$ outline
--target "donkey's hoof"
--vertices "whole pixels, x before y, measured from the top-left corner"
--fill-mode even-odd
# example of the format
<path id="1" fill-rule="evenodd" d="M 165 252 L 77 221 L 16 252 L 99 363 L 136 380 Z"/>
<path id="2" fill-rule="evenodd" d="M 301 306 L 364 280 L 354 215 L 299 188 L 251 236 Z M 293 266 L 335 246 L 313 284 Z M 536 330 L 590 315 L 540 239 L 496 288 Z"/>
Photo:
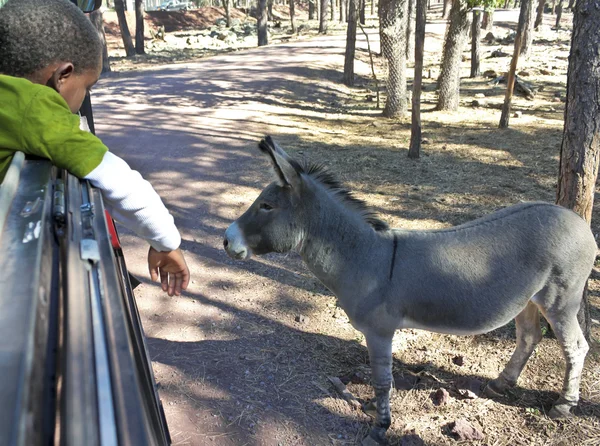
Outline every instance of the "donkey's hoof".
<path id="1" fill-rule="evenodd" d="M 575 416 L 571 412 L 571 410 L 574 406 L 571 404 L 555 404 L 549 412 L 548 415 L 551 419 L 569 418 Z"/>
<path id="2" fill-rule="evenodd" d="M 386 430 L 382 428 L 378 427 L 373 427 L 369 433 L 370 434 L 361 441 L 361 446 L 378 446 L 387 444 L 386 435 Z"/>
<path id="3" fill-rule="evenodd" d="M 499 377 L 491 381 L 490 381 L 484 389 L 484 393 L 487 397 L 492 398 L 498 398 L 503 396 L 505 392 L 511 386 L 501 377 Z"/>

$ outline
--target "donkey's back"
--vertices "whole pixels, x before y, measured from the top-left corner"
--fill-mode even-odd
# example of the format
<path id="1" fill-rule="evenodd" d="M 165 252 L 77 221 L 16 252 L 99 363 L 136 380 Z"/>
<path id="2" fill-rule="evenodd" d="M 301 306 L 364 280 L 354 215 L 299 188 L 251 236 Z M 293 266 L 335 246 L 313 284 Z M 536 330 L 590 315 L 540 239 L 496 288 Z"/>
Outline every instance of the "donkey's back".
<path id="1" fill-rule="evenodd" d="M 389 296 L 394 301 L 402 326 L 459 334 L 470 334 L 487 332 L 507 323 L 523 310 L 531 299 L 545 313 L 551 312 L 554 307 L 579 306 L 584 285 L 593 265 L 596 253 L 596 244 L 592 233 L 586 222 L 573 212 L 562 207 L 545 203 L 522 203 L 465 224 L 448 229 L 429 231 L 392 231 L 398 247 Z"/>

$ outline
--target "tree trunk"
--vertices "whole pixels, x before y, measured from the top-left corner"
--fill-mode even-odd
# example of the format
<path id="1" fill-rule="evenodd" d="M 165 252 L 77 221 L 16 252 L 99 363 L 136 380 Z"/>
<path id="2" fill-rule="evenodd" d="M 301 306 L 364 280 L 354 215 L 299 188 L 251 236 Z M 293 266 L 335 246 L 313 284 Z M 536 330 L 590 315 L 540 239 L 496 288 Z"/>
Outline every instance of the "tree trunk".
<path id="1" fill-rule="evenodd" d="M 527 25 L 526 20 L 532 7 L 532 0 L 522 0 L 519 19 L 514 46 L 514 52 L 509 71 L 507 81 L 507 88 L 503 105 L 499 127 L 502 128 L 507 128 L 509 124 L 510 113 L 512 96 L 514 91 L 515 75 L 522 44 L 523 34 L 525 26 Z"/>
<path id="2" fill-rule="evenodd" d="M 117 14 L 118 20 L 119 25 L 123 42 L 127 57 L 135 56 L 136 52 L 129 29 L 127 23 L 124 9 L 124 5 L 123 0 L 115 0 L 115 10 Z"/>
<path id="3" fill-rule="evenodd" d="M 99 37 L 102 43 L 103 48 L 102 61 L 102 73 L 111 72 L 110 64 L 108 56 L 107 46 L 104 28 L 102 11 L 99 9 L 89 14 L 90 20 L 96 29 Z"/>
<path id="4" fill-rule="evenodd" d="M 329 20 L 332 21 L 334 20 L 335 16 L 335 0 L 330 0 L 329 11 L 329 16 L 330 14 Z"/>
<path id="5" fill-rule="evenodd" d="M 355 49 L 357 28 L 358 16 L 358 2 L 361 0 L 349 0 L 348 22 L 347 31 L 347 37 L 345 54 L 344 73 L 343 80 L 344 84 L 350 87 L 354 85 L 354 67 Z"/>
<path id="6" fill-rule="evenodd" d="M 409 148 L 408 157 L 415 159 L 420 157 L 421 135 L 420 103 L 424 52 L 425 28 L 426 22 L 427 0 L 417 0 L 416 7 L 415 47 L 415 63 L 413 87 L 412 105 L 411 139 Z"/>
<path id="7" fill-rule="evenodd" d="M 258 46 L 263 46 L 268 45 L 268 34 L 267 29 L 268 19 L 267 4 L 267 0 L 259 0 L 258 3 L 257 19 L 258 37 Z"/>
<path id="8" fill-rule="evenodd" d="M 480 76 L 480 51 L 481 29 L 481 12 L 478 10 L 473 10 L 473 20 L 471 30 L 472 39 L 471 52 L 471 66 L 470 77 L 473 78 Z"/>
<path id="9" fill-rule="evenodd" d="M 319 33 L 322 34 L 327 34 L 327 14 L 328 0 L 320 0 L 320 14 Z"/>
<path id="10" fill-rule="evenodd" d="M 443 0 L 443 4 L 442 19 L 448 19 L 449 17 L 450 11 L 452 6 L 453 0 Z"/>
<path id="11" fill-rule="evenodd" d="M 295 5 L 294 0 L 289 0 L 290 19 L 291 23 L 291 29 L 292 33 L 296 33 L 295 13 Z"/>
<path id="12" fill-rule="evenodd" d="M 558 7 L 557 5 L 556 12 L 557 15 L 556 20 L 555 29 L 558 31 L 560 28 L 560 22 L 562 17 L 563 5 L 563 0 L 559 0 Z"/>
<path id="13" fill-rule="evenodd" d="M 557 195 L 557 203 L 575 211 L 589 223 L 591 222 L 594 196 L 600 156 L 600 69 L 600 54 L 597 50 L 600 46 L 600 8 L 597 0 L 578 0 L 575 6 L 567 82 L 567 96 L 565 108 L 565 121 L 560 156 L 560 162 Z M 585 295 L 578 317 L 585 335 L 589 340 L 590 324 L 587 297 Z"/>
<path id="14" fill-rule="evenodd" d="M 224 11 L 225 9 L 226 21 L 226 25 L 228 28 L 231 27 L 231 13 L 230 9 L 231 4 L 231 0 L 222 0 Z"/>
<path id="15" fill-rule="evenodd" d="M 401 117 L 407 112 L 406 78 L 406 65 L 405 52 L 407 0 L 379 0 L 379 7 L 380 33 L 381 50 L 388 66 L 387 87 L 387 100 L 382 114 L 386 117 Z"/>
<path id="16" fill-rule="evenodd" d="M 439 92 L 437 110 L 445 110 L 450 111 L 457 110 L 459 105 L 460 71 L 463 49 L 467 40 L 470 23 L 469 16 L 466 6 L 464 8 L 461 0 L 454 0 L 452 6 L 450 13 L 450 21 L 447 28 L 443 51 L 441 70 L 438 82 L 438 88 Z"/>
<path id="17" fill-rule="evenodd" d="M 309 1 L 308 6 L 309 20 L 314 20 L 316 15 L 316 11 L 315 2 L 318 0 L 307 0 Z"/>
<path id="18" fill-rule="evenodd" d="M 268 9 L 267 17 L 267 21 L 272 21 L 274 20 L 273 11 L 273 4 L 274 0 L 267 0 L 267 11 Z"/>
<path id="19" fill-rule="evenodd" d="M 534 13 L 533 2 L 535 0 L 530 0 L 532 4 L 527 10 L 527 14 L 525 25 L 523 31 L 523 36 L 522 41 L 521 52 L 520 57 L 526 58 L 529 56 L 533 40 L 533 30 L 535 17 Z"/>
<path id="20" fill-rule="evenodd" d="M 534 24 L 534 29 L 538 30 L 539 26 L 543 23 L 543 17 L 544 9 L 546 4 L 546 0 L 539 0 L 536 17 Z"/>
<path id="21" fill-rule="evenodd" d="M 505 0 L 504 5 L 504 9 L 508 9 L 510 5 L 510 0 Z"/>
<path id="22" fill-rule="evenodd" d="M 135 34 L 135 49 L 137 54 L 145 54 L 144 43 L 144 6 L 142 0 L 135 0 L 136 31 Z"/>
<path id="23" fill-rule="evenodd" d="M 484 10 L 481 28 L 486 31 L 492 31 L 493 27 L 494 19 L 494 9 L 488 9 Z"/>
<path id="24" fill-rule="evenodd" d="M 346 12 L 347 3 L 346 0 L 340 0 L 339 5 L 339 19 L 340 23 L 344 23 L 347 21 Z M 356 35 L 356 29 L 353 34 Z"/>
<path id="25" fill-rule="evenodd" d="M 408 10 L 407 15 L 406 38 L 406 47 L 405 58 L 407 62 L 413 60 L 414 54 L 415 41 L 414 37 L 415 31 L 415 14 L 416 0 L 407 0 L 407 4 Z"/>
<path id="26" fill-rule="evenodd" d="M 366 23 L 366 0 L 360 0 L 359 19 L 360 23 L 363 25 L 367 24 Z M 405 1 L 407 0 L 402 0 Z"/>

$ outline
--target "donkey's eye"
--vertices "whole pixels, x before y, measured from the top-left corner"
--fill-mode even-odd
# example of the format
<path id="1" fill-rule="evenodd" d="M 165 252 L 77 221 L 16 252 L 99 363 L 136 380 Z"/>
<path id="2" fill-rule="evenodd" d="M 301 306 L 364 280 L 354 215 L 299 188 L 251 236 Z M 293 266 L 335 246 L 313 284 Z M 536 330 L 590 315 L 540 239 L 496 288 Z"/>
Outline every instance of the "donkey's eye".
<path id="1" fill-rule="evenodd" d="M 269 211 L 273 209 L 273 207 L 267 203 L 264 202 L 260 204 L 259 208 L 262 210 L 264 210 Z"/>

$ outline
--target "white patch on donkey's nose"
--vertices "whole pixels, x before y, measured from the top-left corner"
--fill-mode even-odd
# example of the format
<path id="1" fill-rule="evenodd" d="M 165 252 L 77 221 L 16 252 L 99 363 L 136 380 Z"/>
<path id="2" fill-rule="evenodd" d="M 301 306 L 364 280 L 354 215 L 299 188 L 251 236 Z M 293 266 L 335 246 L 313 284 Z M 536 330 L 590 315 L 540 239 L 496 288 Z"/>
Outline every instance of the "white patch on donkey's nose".
<path id="1" fill-rule="evenodd" d="M 251 251 L 246 242 L 237 222 L 233 222 L 225 232 L 224 247 L 227 253 L 231 258 L 239 260 L 245 260 L 251 257 Z"/>

